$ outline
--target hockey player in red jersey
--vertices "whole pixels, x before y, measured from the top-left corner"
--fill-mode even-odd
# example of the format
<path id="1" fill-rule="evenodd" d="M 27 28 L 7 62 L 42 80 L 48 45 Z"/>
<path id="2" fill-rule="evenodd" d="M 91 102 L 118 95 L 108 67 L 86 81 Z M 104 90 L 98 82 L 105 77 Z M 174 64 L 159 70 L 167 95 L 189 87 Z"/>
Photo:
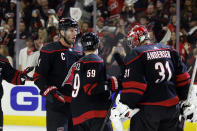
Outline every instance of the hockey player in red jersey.
<path id="1" fill-rule="evenodd" d="M 180 112 L 179 101 L 187 98 L 190 80 L 190 76 L 187 71 L 186 67 L 181 60 L 180 56 L 175 50 L 168 46 L 159 43 L 151 44 L 149 40 L 149 36 L 148 32 L 146 28 L 142 26 L 135 26 L 128 34 L 129 44 L 132 48 L 129 54 L 128 53 L 124 60 L 125 66 L 125 71 L 124 76 L 122 79 L 122 92 L 120 96 L 120 102 L 127 105 L 132 109 L 134 108 L 138 108 L 141 110 L 131 118 L 130 125 L 130 131 L 177 131 L 179 116 Z"/>
<path id="2" fill-rule="evenodd" d="M 41 49 L 40 52 L 39 62 L 37 66 L 36 67 L 34 77 L 35 77 L 34 82 L 38 87 L 40 90 L 40 94 L 46 97 L 46 103 L 47 131 L 72 131 L 72 123 L 70 107 L 71 98 L 70 93 L 71 95 L 71 89 L 67 87 L 63 88 L 61 88 L 62 83 L 68 72 L 73 63 L 77 61 L 81 57 L 80 53 L 73 50 L 73 45 L 75 41 L 76 37 L 78 33 L 78 25 L 76 21 L 74 19 L 70 18 L 61 18 L 59 21 L 59 26 L 60 40 L 57 42 L 52 43 L 48 44 Z"/>
<path id="3" fill-rule="evenodd" d="M 72 100 L 71 105 L 74 129 L 74 131 L 99 131 L 103 123 L 111 103 L 109 90 L 114 90 L 118 88 L 117 78 L 113 77 L 108 78 L 106 74 L 105 64 L 102 58 L 98 56 L 99 39 L 97 35 L 91 32 L 92 33 L 85 33 L 82 37 L 81 41 L 85 54 L 86 55 L 73 65 L 69 72 L 71 72 L 64 83 L 71 83 L 73 88 L 72 95 Z M 104 128 L 104 131 L 112 131 L 111 123 L 108 121 Z"/>
<path id="4" fill-rule="evenodd" d="M 1 55 L 0 56 L 0 83 L 3 83 L 2 82 L 2 80 L 6 80 L 6 81 L 15 85 L 23 85 L 25 84 L 25 80 L 28 79 L 32 79 L 26 74 L 32 71 L 33 69 L 33 67 L 26 68 L 23 72 L 21 71 L 19 71 L 13 68 L 10 64 L 8 60 L 8 59 Z M 1 84 L 0 85 L 0 131 L 3 131 L 3 113 L 1 105 L 1 99 L 3 95 L 3 89 L 2 84 Z"/>

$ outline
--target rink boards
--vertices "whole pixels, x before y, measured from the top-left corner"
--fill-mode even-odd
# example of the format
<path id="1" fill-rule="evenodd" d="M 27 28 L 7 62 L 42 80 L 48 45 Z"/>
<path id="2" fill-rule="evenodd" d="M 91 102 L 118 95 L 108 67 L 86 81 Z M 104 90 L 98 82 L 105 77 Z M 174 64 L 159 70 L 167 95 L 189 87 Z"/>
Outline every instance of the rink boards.
<path id="1" fill-rule="evenodd" d="M 26 84 L 22 86 L 17 86 L 10 84 L 5 81 L 3 81 L 4 95 L 2 101 L 2 106 L 4 114 L 4 124 L 7 125 L 21 125 L 40 126 L 45 126 L 46 124 L 45 120 L 46 120 L 45 102 L 45 98 L 39 95 L 39 89 L 32 83 L 34 82 L 26 82 Z M 197 123 L 191 123 L 187 122 L 186 124 L 185 131 L 197 131 Z M 129 120 L 128 120 L 123 123 L 123 126 L 126 131 L 127 130 L 129 126 Z M 194 87 L 193 94 L 196 94 L 196 90 L 197 86 L 195 85 Z M 197 97 L 195 101 L 195 98 L 194 100 L 197 106 Z"/>

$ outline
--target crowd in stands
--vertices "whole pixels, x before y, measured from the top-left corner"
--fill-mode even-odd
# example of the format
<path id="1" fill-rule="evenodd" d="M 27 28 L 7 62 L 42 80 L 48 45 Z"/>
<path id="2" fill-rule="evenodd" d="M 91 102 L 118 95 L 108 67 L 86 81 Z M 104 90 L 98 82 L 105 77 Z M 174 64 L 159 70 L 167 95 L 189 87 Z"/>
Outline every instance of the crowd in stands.
<path id="1" fill-rule="evenodd" d="M 117 67 L 117 63 L 113 60 L 112 56 L 114 52 L 119 51 L 124 56 L 128 50 L 124 40 L 126 37 L 129 30 L 136 24 L 140 24 L 146 27 L 150 33 L 151 43 L 161 42 L 166 32 L 171 32 L 170 39 L 164 43 L 169 45 L 176 49 L 176 0 L 139 0 L 134 4 L 130 4 L 125 0 L 96 0 L 97 6 L 96 15 L 93 11 L 93 5 L 91 0 L 20 0 L 20 22 L 19 26 L 20 34 L 20 39 L 23 44 L 19 54 L 16 54 L 15 48 L 16 46 L 16 14 L 17 16 L 16 8 L 17 0 L 0 0 L 0 45 L 2 45 L 0 49 L 5 50 L 5 53 L 0 52 L 2 54 L 8 56 L 10 61 L 15 65 L 16 59 L 16 55 L 19 55 L 19 69 L 22 70 L 28 66 L 34 66 L 37 62 L 31 62 L 36 60 L 39 55 L 38 51 L 40 50 L 42 46 L 54 41 L 58 41 L 59 38 L 58 33 L 58 19 L 62 17 L 70 17 L 70 7 L 79 7 L 82 11 L 82 15 L 79 21 L 80 33 L 76 42 L 75 50 L 81 50 L 80 39 L 84 32 L 89 32 L 94 31 L 93 25 L 93 16 L 97 15 L 96 27 L 96 31 L 100 38 L 101 39 L 100 54 L 106 62 L 109 69 L 109 73 L 115 74 L 118 73 Z M 180 35 L 179 52 L 181 55 L 182 59 L 188 67 L 189 70 L 194 63 L 195 57 L 193 56 L 197 55 L 197 0 L 180 0 Z M 193 72 L 191 68 L 190 73 Z"/>

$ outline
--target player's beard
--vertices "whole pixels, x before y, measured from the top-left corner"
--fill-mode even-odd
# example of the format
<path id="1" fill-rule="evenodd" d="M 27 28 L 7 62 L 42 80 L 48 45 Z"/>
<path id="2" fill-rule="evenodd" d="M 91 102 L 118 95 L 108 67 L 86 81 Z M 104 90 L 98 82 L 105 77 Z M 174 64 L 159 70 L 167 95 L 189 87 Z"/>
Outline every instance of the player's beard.
<path id="1" fill-rule="evenodd" d="M 76 41 L 72 39 L 72 34 L 70 32 L 64 31 L 64 35 L 61 34 L 62 37 L 66 43 L 70 46 L 72 46 L 75 42 Z"/>
<path id="2" fill-rule="evenodd" d="M 69 45 L 71 46 L 75 43 L 73 41 L 69 40 L 65 37 L 63 37 L 64 41 Z"/>

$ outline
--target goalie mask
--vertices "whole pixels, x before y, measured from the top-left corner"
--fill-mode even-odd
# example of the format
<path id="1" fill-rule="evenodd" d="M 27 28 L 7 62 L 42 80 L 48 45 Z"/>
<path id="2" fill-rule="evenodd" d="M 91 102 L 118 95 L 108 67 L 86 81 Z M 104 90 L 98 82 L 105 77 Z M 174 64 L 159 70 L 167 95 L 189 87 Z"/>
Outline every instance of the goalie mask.
<path id="1" fill-rule="evenodd" d="M 133 48 L 137 47 L 138 46 L 142 45 L 142 42 L 146 40 L 149 40 L 150 38 L 149 34 L 146 28 L 142 26 L 137 25 L 133 27 L 129 32 L 127 37 L 128 43 L 129 46 Z"/>
<path id="2" fill-rule="evenodd" d="M 90 50 L 94 50 L 98 49 L 99 43 L 100 42 L 99 38 L 95 33 L 91 32 L 87 33 L 84 33 L 84 34 L 81 39 L 81 43 L 84 51 Z"/>

